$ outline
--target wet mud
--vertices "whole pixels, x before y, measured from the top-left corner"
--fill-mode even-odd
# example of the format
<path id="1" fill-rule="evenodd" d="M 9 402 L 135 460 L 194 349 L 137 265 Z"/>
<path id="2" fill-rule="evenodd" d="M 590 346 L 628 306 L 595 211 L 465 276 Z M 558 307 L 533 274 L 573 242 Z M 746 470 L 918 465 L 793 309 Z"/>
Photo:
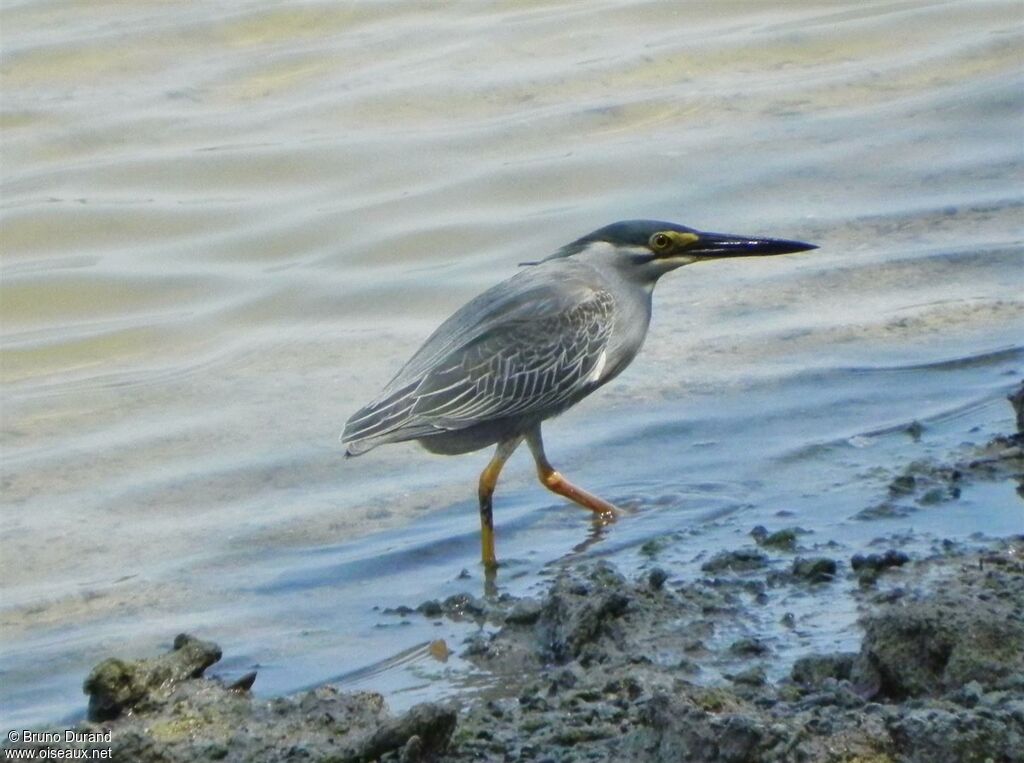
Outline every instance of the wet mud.
<path id="1" fill-rule="evenodd" d="M 800 528 L 754 528 L 743 546 L 708 558 L 697 577 L 661 565 L 629 577 L 604 560 L 563 568 L 540 596 L 462 594 L 418 604 L 393 602 L 383 616 L 473 622 L 477 627 L 456 652 L 492 678 L 485 690 L 466 691 L 445 702 L 423 703 L 396 717 L 389 713 L 381 694 L 346 693 L 327 685 L 289 697 L 264 700 L 251 695 L 252 673 L 228 684 L 206 675 L 221 657 L 217 646 L 182 634 L 169 653 L 144 661 L 105 660 L 88 676 L 89 716 L 79 730 L 110 733 L 110 741 L 78 745 L 112 748 L 114 760 L 151 761 L 418 761 L 796 761 L 954 763 L 1024 761 L 1024 536 L 934 542 L 927 553 L 907 554 L 897 546 L 829 556 L 827 544 L 801 556 Z M 978 480 L 1024 480 L 1021 430 L 942 463 L 908 465 L 894 480 L 882 505 L 923 500 L 938 489 L 946 501 L 956 487 Z M 768 619 L 791 628 L 780 593 L 800 586 L 824 608 L 841 592 L 857 601 L 860 649 L 780 658 L 785 643 L 758 625 Z M 1023 425 L 1024 386 L 1010 399 Z M 60 749 L 57 742 L 34 745 Z"/>

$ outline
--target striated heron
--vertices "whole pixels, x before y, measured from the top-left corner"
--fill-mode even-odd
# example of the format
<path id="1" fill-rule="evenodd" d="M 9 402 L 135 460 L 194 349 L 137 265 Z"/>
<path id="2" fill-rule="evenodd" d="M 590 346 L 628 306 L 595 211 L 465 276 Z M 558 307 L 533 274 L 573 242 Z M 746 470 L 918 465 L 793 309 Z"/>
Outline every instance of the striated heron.
<path id="1" fill-rule="evenodd" d="M 570 483 L 548 462 L 542 442 L 541 423 L 563 412 L 618 375 L 637 356 L 649 328 L 652 290 L 660 276 L 681 266 L 719 258 L 784 254 L 812 250 L 816 246 L 796 241 L 704 232 L 668 222 L 636 220 L 613 223 L 582 237 L 484 292 L 449 317 L 428 339 L 373 402 L 356 412 L 347 422 L 341 439 L 347 444 L 346 456 L 356 456 L 384 443 L 416 440 L 432 453 L 461 455 L 496 443 L 496 452 L 478 479 L 483 564 L 490 569 L 496 566 L 491 498 L 504 463 L 523 440 L 527 442 L 544 486 L 610 521 L 617 511 L 612 504 Z"/>

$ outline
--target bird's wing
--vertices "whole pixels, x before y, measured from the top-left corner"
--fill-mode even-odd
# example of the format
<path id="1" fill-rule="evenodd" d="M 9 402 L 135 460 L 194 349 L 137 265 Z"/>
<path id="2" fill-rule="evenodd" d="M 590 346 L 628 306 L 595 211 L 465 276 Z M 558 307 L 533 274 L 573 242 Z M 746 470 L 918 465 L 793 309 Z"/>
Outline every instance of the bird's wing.
<path id="1" fill-rule="evenodd" d="M 498 285 L 463 307 L 434 333 L 375 401 L 353 415 L 347 424 L 342 439 L 350 443 L 415 439 L 440 432 L 462 429 L 481 422 L 513 416 L 540 415 L 558 410 L 592 385 L 594 372 L 602 363 L 613 325 L 615 304 L 612 295 L 573 270 L 563 269 L 557 279 L 531 270 Z M 366 447 L 350 447 L 350 452 L 361 452 L 377 443 L 366 443 Z"/>

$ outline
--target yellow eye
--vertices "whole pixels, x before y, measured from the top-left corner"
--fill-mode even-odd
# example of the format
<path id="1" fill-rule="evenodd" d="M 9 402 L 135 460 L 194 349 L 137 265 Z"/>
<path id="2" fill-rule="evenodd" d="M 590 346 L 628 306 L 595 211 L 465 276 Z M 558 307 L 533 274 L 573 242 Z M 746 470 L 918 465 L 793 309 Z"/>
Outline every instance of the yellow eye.
<path id="1" fill-rule="evenodd" d="M 649 244 L 652 249 L 656 251 L 667 251 L 672 245 L 672 240 L 666 233 L 657 233 L 652 235 L 649 241 Z"/>

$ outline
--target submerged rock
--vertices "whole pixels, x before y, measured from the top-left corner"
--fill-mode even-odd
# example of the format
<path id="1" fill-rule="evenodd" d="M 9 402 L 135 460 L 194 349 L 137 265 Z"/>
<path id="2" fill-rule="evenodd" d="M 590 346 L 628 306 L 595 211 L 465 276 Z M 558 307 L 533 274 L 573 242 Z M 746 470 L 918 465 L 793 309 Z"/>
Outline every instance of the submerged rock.
<path id="1" fill-rule="evenodd" d="M 738 549 L 740 550 L 725 551 L 718 553 L 702 565 L 701 569 L 706 572 L 716 573 L 726 571 L 741 572 L 759 569 L 768 565 L 768 558 L 766 554 L 755 549 Z"/>
<path id="2" fill-rule="evenodd" d="M 850 559 L 851 567 L 861 585 L 866 587 L 874 584 L 885 570 L 894 567 L 900 567 L 909 562 L 910 558 L 906 553 L 893 549 L 889 549 L 883 554 L 856 554 Z"/>
<path id="3" fill-rule="evenodd" d="M 837 564 L 834 560 L 824 557 L 815 557 L 813 558 L 798 558 L 793 561 L 790 573 L 795 579 L 813 583 L 831 582 L 837 573 Z"/>
<path id="4" fill-rule="evenodd" d="M 807 531 L 794 527 L 786 528 L 773 532 L 769 532 L 765 527 L 758 525 L 750 533 L 758 545 L 764 547 L 775 548 L 786 551 L 795 551 L 797 544 L 797 539 L 798 535 Z"/>
<path id="5" fill-rule="evenodd" d="M 904 566 L 911 558 L 904 552 L 893 549 L 889 549 L 883 554 L 855 554 L 851 559 L 851 568 L 856 572 L 867 569 L 879 571 L 891 567 Z"/>

